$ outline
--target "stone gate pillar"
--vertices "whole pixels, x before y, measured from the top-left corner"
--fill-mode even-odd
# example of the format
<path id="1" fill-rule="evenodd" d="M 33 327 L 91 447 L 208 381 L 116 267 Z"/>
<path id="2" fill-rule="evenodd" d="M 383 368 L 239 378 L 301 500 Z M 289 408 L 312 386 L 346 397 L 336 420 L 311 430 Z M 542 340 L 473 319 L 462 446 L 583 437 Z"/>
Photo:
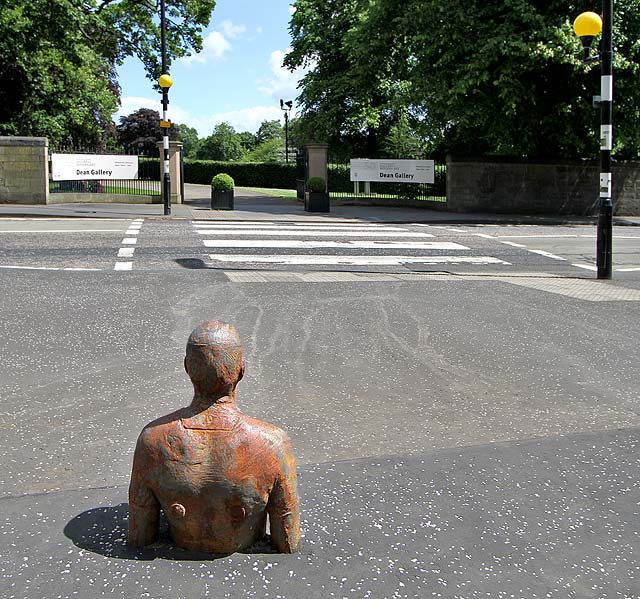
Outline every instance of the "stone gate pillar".
<path id="1" fill-rule="evenodd" d="M 172 204 L 182 204 L 184 200 L 181 193 L 182 187 L 181 174 L 181 158 L 183 146 L 182 142 L 170 141 L 169 152 L 170 195 Z M 163 141 L 157 142 L 160 155 L 160 181 L 163 182 Z M 163 189 L 161 184 L 161 190 Z"/>
<path id="2" fill-rule="evenodd" d="M 0 136 L 0 203 L 33 204 L 47 204 L 49 196 L 49 180 L 48 139 L 44 137 L 34 137 Z"/>

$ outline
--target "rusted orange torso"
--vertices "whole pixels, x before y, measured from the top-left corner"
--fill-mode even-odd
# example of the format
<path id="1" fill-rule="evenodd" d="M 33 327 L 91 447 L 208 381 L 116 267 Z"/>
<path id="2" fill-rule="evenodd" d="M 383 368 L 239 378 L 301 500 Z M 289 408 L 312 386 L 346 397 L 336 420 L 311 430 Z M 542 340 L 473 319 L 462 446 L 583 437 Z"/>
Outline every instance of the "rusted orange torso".
<path id="1" fill-rule="evenodd" d="M 168 520 L 172 537 L 177 545 L 186 549 L 222 553 L 231 553 L 248 547 L 265 534 L 267 512 L 270 516 L 272 532 L 275 524 L 277 541 L 298 544 L 298 514 L 295 463 L 287 435 L 277 427 L 242 414 L 234 404 L 215 404 L 199 413 L 192 407 L 184 408 L 151 423 L 143 429 L 136 448 L 130 491 L 130 504 L 137 510 L 162 509 Z"/>

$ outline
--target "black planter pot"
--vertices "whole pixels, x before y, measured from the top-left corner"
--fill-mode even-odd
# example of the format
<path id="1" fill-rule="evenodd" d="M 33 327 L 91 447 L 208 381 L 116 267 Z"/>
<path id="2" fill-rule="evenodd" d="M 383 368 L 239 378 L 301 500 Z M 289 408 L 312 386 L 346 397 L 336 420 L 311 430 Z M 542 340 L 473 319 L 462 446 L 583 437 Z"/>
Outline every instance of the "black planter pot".
<path id="1" fill-rule="evenodd" d="M 234 210 L 234 190 L 219 191 L 212 188 L 211 191 L 211 210 Z"/>
<path id="2" fill-rule="evenodd" d="M 305 202 L 304 209 L 308 212 L 330 212 L 329 194 L 325 192 L 307 192 L 305 195 Z"/>

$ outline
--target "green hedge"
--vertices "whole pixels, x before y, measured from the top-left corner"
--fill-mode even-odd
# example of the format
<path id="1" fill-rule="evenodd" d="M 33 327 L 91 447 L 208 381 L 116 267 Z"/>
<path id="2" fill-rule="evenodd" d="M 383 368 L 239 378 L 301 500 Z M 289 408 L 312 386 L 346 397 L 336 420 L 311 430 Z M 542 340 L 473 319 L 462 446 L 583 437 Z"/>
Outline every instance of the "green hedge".
<path id="1" fill-rule="evenodd" d="M 226 173 L 232 177 L 236 186 L 282 189 L 296 189 L 296 167 L 295 162 L 285 163 L 249 163 L 196 160 L 184 160 L 184 175 L 186 183 L 190 183 L 210 185 L 213 177 L 219 173 Z"/>

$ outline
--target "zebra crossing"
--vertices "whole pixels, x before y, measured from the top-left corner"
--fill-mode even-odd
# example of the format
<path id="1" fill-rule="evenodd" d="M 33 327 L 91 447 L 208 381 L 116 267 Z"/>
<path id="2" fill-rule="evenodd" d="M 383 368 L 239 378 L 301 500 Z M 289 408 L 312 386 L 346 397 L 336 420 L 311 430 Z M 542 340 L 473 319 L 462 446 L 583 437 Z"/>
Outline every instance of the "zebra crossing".
<path id="1" fill-rule="evenodd" d="M 234 269 L 242 265 L 247 268 L 263 268 L 271 266 L 395 266 L 423 264 L 432 265 L 460 264 L 469 265 L 510 265 L 497 257 L 473 255 L 469 247 L 456 242 L 436 240 L 435 235 L 424 230 L 415 231 L 405 226 L 377 223 L 321 222 L 250 221 L 234 222 L 192 221 L 194 233 L 200 238 L 207 251 L 207 262 L 216 267 L 227 265 Z"/>

